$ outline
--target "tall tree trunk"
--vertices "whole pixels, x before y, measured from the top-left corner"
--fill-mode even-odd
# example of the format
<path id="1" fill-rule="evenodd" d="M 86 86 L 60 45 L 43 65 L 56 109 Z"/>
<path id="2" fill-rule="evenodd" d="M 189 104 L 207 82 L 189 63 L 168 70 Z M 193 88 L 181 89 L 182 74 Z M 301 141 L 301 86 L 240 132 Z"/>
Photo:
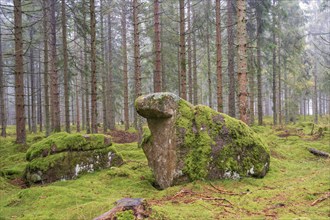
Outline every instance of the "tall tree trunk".
<path id="1" fill-rule="evenodd" d="M 111 15 L 109 12 L 108 17 L 108 62 L 108 70 L 109 68 L 108 77 L 108 93 L 109 101 L 108 99 L 109 107 L 108 105 L 109 111 L 109 116 L 108 114 L 109 124 L 109 128 L 110 130 L 114 130 L 115 128 L 115 118 L 114 99 L 113 80 L 112 61 L 112 30 L 111 19 Z"/>
<path id="2" fill-rule="evenodd" d="M 35 82 L 35 77 L 34 58 L 34 50 L 32 45 L 30 48 L 30 75 L 31 97 L 31 131 L 34 133 L 38 132 L 37 131 L 36 111 L 36 95 L 35 97 L 36 92 L 35 87 L 36 87 Z M 32 43 L 33 39 L 33 29 L 31 26 L 30 33 L 30 40 Z"/>
<path id="3" fill-rule="evenodd" d="M 187 37 L 188 49 L 188 86 L 189 102 L 192 103 L 193 101 L 193 89 L 192 70 L 192 41 L 191 34 L 192 36 L 191 18 L 191 0 L 188 0 L 187 5 L 188 3 L 188 12 L 187 16 L 188 24 L 188 33 Z"/>
<path id="4" fill-rule="evenodd" d="M 56 19 L 55 15 L 56 5 L 56 0 L 51 0 L 50 5 L 50 57 L 50 67 L 51 85 L 50 89 L 51 93 L 51 100 L 52 106 L 51 104 L 52 124 L 52 130 L 56 132 L 60 132 L 61 131 L 60 120 L 60 114 L 59 95 L 58 74 L 56 66 L 57 55 L 56 52 Z"/>
<path id="5" fill-rule="evenodd" d="M 31 101 L 30 103 L 31 97 L 31 92 L 30 88 L 31 90 L 30 81 L 31 83 L 30 79 L 31 77 L 30 70 L 31 69 L 27 68 L 26 81 L 26 87 L 25 91 L 27 95 L 27 100 L 26 98 L 27 106 L 27 118 L 28 126 L 28 130 L 30 133 L 32 129 L 31 120 Z M 24 70 L 24 67 L 23 68 Z"/>
<path id="6" fill-rule="evenodd" d="M 317 101 L 318 96 L 317 85 L 318 87 L 317 80 L 317 75 L 318 73 L 317 64 L 316 64 L 314 72 L 314 92 L 313 103 L 314 107 L 313 105 L 314 123 L 317 124 L 318 124 L 318 99 Z"/>
<path id="7" fill-rule="evenodd" d="M 154 75 L 154 92 L 161 92 L 161 69 L 162 65 L 161 60 L 161 48 L 160 21 L 160 11 L 159 0 L 154 0 L 154 39 L 155 57 L 154 64 L 155 68 Z"/>
<path id="8" fill-rule="evenodd" d="M 186 54 L 185 35 L 185 4 L 184 0 L 180 0 L 179 2 L 180 10 L 180 97 L 186 100 L 187 99 L 186 88 Z"/>
<path id="9" fill-rule="evenodd" d="M 126 24 L 126 12 L 127 14 L 125 1 L 122 5 L 122 16 L 121 20 L 122 32 L 122 48 L 123 62 L 123 66 L 124 86 L 124 116 L 125 130 L 128 130 L 129 128 L 129 116 L 128 97 L 128 75 L 127 52 L 127 38 L 126 33 L 127 29 Z"/>
<path id="10" fill-rule="evenodd" d="M 285 81 L 284 86 L 284 103 L 285 107 L 284 105 L 285 113 L 285 124 L 288 124 L 289 122 L 289 117 L 288 100 L 288 94 L 287 79 L 288 81 L 287 76 L 287 62 L 285 58 L 284 61 L 284 83 Z"/>
<path id="11" fill-rule="evenodd" d="M 209 99 L 208 102 L 210 108 L 211 106 L 211 109 L 213 105 L 212 102 L 213 99 L 212 94 L 212 86 L 211 67 L 210 48 L 210 36 L 211 28 L 209 18 L 209 13 L 208 11 L 211 7 L 211 0 L 207 0 L 207 5 L 206 10 L 207 20 L 206 29 L 207 27 L 206 34 L 206 41 L 207 59 L 207 72 L 208 90 L 208 95 Z"/>
<path id="12" fill-rule="evenodd" d="M 247 111 L 247 58 L 246 53 L 247 45 L 246 34 L 246 1 L 244 0 L 237 0 L 237 27 L 238 49 L 238 69 L 237 67 L 238 72 L 239 94 L 238 93 L 239 101 L 239 106 L 240 120 L 241 120 L 246 123 L 248 122 Z"/>
<path id="13" fill-rule="evenodd" d="M 227 36 L 228 42 L 228 67 L 229 87 L 229 94 L 228 99 L 229 115 L 235 118 L 236 114 L 236 106 L 235 99 L 236 101 L 235 94 L 235 82 L 234 61 L 234 32 L 233 25 L 234 27 L 233 16 L 233 0 L 228 0 L 227 3 L 227 26 L 228 38 Z"/>
<path id="14" fill-rule="evenodd" d="M 276 2 L 276 0 L 273 0 L 272 19 L 272 26 L 273 28 L 272 33 L 273 49 L 272 55 L 273 63 L 273 77 L 272 81 L 273 87 L 272 86 L 273 94 L 273 124 L 276 125 L 277 125 L 277 99 L 276 94 L 277 90 L 276 81 L 276 45 L 277 47 L 276 43 L 275 24 L 275 13 L 274 9 Z"/>
<path id="15" fill-rule="evenodd" d="M 197 74 L 197 46 L 196 35 L 197 34 L 193 33 L 193 94 L 194 92 L 193 104 L 196 105 L 198 104 L 198 91 Z"/>
<path id="16" fill-rule="evenodd" d="M 107 74 L 105 63 L 106 60 L 105 55 L 105 43 L 104 38 L 105 40 L 104 33 L 104 23 L 103 12 L 101 9 L 100 14 L 100 19 L 101 25 L 100 29 L 101 33 L 101 40 L 102 38 L 101 45 L 101 57 L 102 61 L 101 65 L 102 81 L 102 102 L 103 102 L 102 106 L 103 114 L 103 132 L 106 133 L 108 129 L 108 125 L 107 108 L 106 88 Z M 102 9 L 104 7 L 103 0 L 101 0 L 100 3 L 100 8 Z"/>
<path id="17" fill-rule="evenodd" d="M 141 66 L 140 47 L 139 30 L 138 7 L 139 5 L 138 0 L 133 0 L 133 16 L 134 36 L 134 67 L 135 72 L 134 76 L 135 80 L 135 98 L 136 98 L 142 95 L 141 90 Z M 135 114 L 136 120 L 136 125 L 138 132 L 139 143 L 142 139 L 142 128 L 141 117 L 137 115 L 135 110 Z"/>
<path id="18" fill-rule="evenodd" d="M 43 123 L 42 106 L 42 88 L 41 78 L 42 80 L 41 73 L 41 44 L 39 44 L 38 53 L 38 64 L 39 62 L 38 69 L 38 91 L 37 95 L 38 103 L 38 114 L 37 119 L 38 117 L 39 131 L 42 132 L 43 130 Z"/>
<path id="19" fill-rule="evenodd" d="M 219 112 L 223 112 L 223 107 L 222 80 L 222 60 L 221 41 L 221 4 L 220 0 L 216 0 L 216 36 L 217 56 L 217 111 Z"/>
<path id="20" fill-rule="evenodd" d="M 79 97 L 78 82 L 78 76 L 76 76 L 76 80 L 75 91 L 76 95 L 75 93 L 76 97 L 75 95 L 76 101 L 76 128 L 77 132 L 80 132 L 80 110 Z"/>
<path id="21" fill-rule="evenodd" d="M 6 130 L 7 122 L 5 102 L 5 95 L 4 88 L 5 80 L 3 71 L 3 67 L 2 48 L 2 39 L 1 24 L 0 27 L 0 109 L 1 127 L 1 135 L 2 137 L 6 137 Z"/>
<path id="22" fill-rule="evenodd" d="M 84 40 L 83 38 L 84 43 L 84 70 L 85 94 L 85 108 L 86 128 L 86 132 L 87 134 L 91 133 L 90 114 L 90 109 L 89 100 L 90 102 L 89 96 L 90 98 L 89 89 L 89 83 L 88 75 L 89 77 L 88 71 L 89 73 L 88 60 L 88 56 L 87 35 L 87 31 L 84 31 Z M 87 15 L 85 5 L 85 0 L 83 0 L 82 3 L 82 7 L 83 7 L 82 11 L 83 17 L 83 25 L 85 29 L 85 30 L 88 29 L 86 19 Z"/>
<path id="23" fill-rule="evenodd" d="M 257 100 L 258 106 L 258 125 L 262 125 L 263 123 L 263 115 L 262 90 L 262 84 L 261 65 L 261 52 L 262 26 L 262 14 L 261 7 L 258 5 L 256 9 L 257 30 L 257 84 L 258 96 Z"/>
<path id="24" fill-rule="evenodd" d="M 25 120 L 24 99 L 24 84 L 23 75 L 24 71 L 23 66 L 23 54 L 22 23 L 22 17 L 21 0 L 14 0 L 14 22 L 15 52 L 15 99 L 16 121 L 16 142 L 20 144 L 25 144 L 26 140 Z"/>
<path id="25" fill-rule="evenodd" d="M 48 29 L 49 19 L 48 15 L 49 11 L 48 12 L 49 4 L 49 0 L 44 0 L 43 3 L 43 18 L 44 46 L 44 102 L 45 122 L 45 126 L 46 136 L 50 136 L 50 122 L 49 103 L 49 85 L 48 81 L 49 77 L 49 70 L 48 65 L 49 61 L 48 56 L 49 51 L 48 50 L 48 37 L 49 33 Z"/>
<path id="26" fill-rule="evenodd" d="M 255 58 L 253 52 L 253 50 L 250 50 L 250 54 L 249 59 L 250 57 L 249 68 L 249 89 L 250 100 L 249 109 L 249 124 L 252 125 L 254 124 L 254 111 L 255 113 L 254 104 L 254 99 L 255 82 L 254 78 L 255 68 Z"/>
<path id="27" fill-rule="evenodd" d="M 70 133 L 70 118 L 69 99 L 69 87 L 68 83 L 69 79 L 68 72 L 68 63 L 67 44 L 67 40 L 66 13 L 66 5 L 65 0 L 62 0 L 61 5 L 62 17 L 61 15 L 62 21 L 62 33 L 63 53 L 63 67 L 64 87 L 64 95 L 65 103 L 64 101 L 65 111 L 65 128 L 66 132 Z"/>
<path id="28" fill-rule="evenodd" d="M 94 0 L 90 0 L 90 22 L 91 42 L 91 123 L 92 133 L 98 133 L 97 124 L 97 99 L 96 70 L 96 27 L 95 8 L 95 4 Z"/>
<path id="29" fill-rule="evenodd" d="M 281 49 L 281 43 L 279 39 L 278 44 L 278 114 L 279 124 L 282 125 L 282 105 L 281 100 L 282 92 L 282 88 L 281 81 L 282 83 L 281 74 L 281 53 L 280 47 Z"/>

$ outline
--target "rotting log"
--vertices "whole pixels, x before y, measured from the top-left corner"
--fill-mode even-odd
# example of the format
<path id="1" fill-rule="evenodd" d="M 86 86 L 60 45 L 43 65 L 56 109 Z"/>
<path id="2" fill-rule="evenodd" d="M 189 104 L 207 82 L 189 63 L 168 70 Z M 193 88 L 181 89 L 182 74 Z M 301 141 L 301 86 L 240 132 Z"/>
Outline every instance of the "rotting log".
<path id="1" fill-rule="evenodd" d="M 328 157 L 326 158 L 330 157 L 330 154 L 326 152 L 318 150 L 314 148 L 308 148 L 309 152 L 317 156 L 326 157 Z"/>

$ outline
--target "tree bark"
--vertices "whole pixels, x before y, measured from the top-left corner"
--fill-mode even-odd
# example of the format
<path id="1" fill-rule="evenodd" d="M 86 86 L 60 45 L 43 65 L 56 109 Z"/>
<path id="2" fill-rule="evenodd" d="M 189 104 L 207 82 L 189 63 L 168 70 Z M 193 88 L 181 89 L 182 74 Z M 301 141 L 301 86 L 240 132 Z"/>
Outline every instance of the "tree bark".
<path id="1" fill-rule="evenodd" d="M 207 4 L 206 11 L 207 18 L 206 29 L 207 27 L 206 34 L 206 41 L 207 59 L 207 73 L 208 91 L 208 99 L 209 97 L 208 103 L 210 108 L 212 108 L 213 105 L 212 100 L 213 100 L 212 93 L 212 83 L 211 70 L 211 66 L 210 47 L 210 36 L 211 28 L 210 24 L 209 17 L 210 16 L 208 11 L 211 7 L 211 0 L 207 0 Z"/>
<path id="2" fill-rule="evenodd" d="M 101 25 L 100 29 L 101 35 L 101 57 L 102 61 L 101 65 L 102 83 L 102 99 L 103 105 L 102 103 L 103 117 L 103 133 L 106 133 L 108 129 L 107 105 L 106 90 L 107 73 L 105 63 L 106 59 L 105 58 L 105 47 L 104 38 L 105 40 L 104 33 L 104 23 L 103 12 L 101 9 L 100 14 L 100 19 Z M 103 0 L 101 0 L 100 3 L 100 8 L 102 9 L 104 7 Z"/>
<path id="3" fill-rule="evenodd" d="M 66 13 L 66 5 L 65 0 L 62 0 L 61 5 L 62 17 L 61 15 L 62 21 L 62 34 L 63 54 L 63 67 L 64 87 L 64 95 L 65 103 L 64 101 L 65 111 L 65 128 L 66 132 L 70 133 L 70 118 L 69 99 L 69 87 L 68 83 L 69 79 L 68 72 L 68 67 L 67 40 Z"/>
<path id="4" fill-rule="evenodd" d="M 262 125 L 263 123 L 263 114 L 262 91 L 262 87 L 261 62 L 261 51 L 262 23 L 262 14 L 261 7 L 258 5 L 256 9 L 257 30 L 257 90 L 258 96 L 257 100 L 258 110 L 258 125 Z"/>
<path id="5" fill-rule="evenodd" d="M 133 16 L 134 36 L 134 67 L 135 73 L 134 72 L 135 83 L 135 99 L 140 96 L 142 95 L 141 88 L 141 61 L 140 52 L 139 25 L 138 13 L 139 8 L 138 7 L 139 5 L 138 0 L 133 0 Z M 136 114 L 136 111 L 134 111 L 136 120 L 136 127 L 138 131 L 138 140 L 139 144 L 142 139 L 142 126 L 141 117 Z M 157 65 L 157 61 L 156 60 L 156 65 Z M 155 3 L 156 5 L 156 0 Z M 157 53 L 156 56 L 157 58 Z M 156 67 L 157 70 L 157 66 Z"/>
<path id="6" fill-rule="evenodd" d="M 281 104 L 282 89 L 281 80 L 282 82 L 281 75 L 281 48 L 281 43 L 279 38 L 278 43 L 278 120 L 280 125 L 282 125 L 282 102 Z"/>
<path id="7" fill-rule="evenodd" d="M 56 132 L 60 132 L 61 130 L 60 119 L 60 114 L 59 93 L 58 78 L 58 74 L 56 66 L 57 55 L 56 52 L 56 19 L 55 15 L 56 5 L 56 0 L 51 0 L 50 5 L 50 59 L 50 67 L 51 85 L 50 89 L 51 93 L 51 100 L 52 106 L 51 104 L 52 126 L 52 130 Z"/>
<path id="8" fill-rule="evenodd" d="M 186 55 L 185 36 L 185 6 L 184 8 L 185 3 L 184 0 L 180 0 L 179 2 L 180 12 L 180 59 L 180 81 L 180 97 L 186 100 L 187 99 L 186 88 Z"/>
<path id="9" fill-rule="evenodd" d="M 314 77 L 314 90 L 313 105 L 314 123 L 317 124 L 318 124 L 318 96 L 317 85 L 318 87 L 317 80 L 317 73 L 318 75 L 317 63 L 315 64 Z"/>
<path id="10" fill-rule="evenodd" d="M 89 96 L 90 98 L 89 89 L 89 82 L 88 78 L 89 74 L 88 75 L 89 70 L 88 63 L 88 56 L 87 35 L 87 31 L 85 31 L 84 34 L 84 40 L 83 38 L 84 44 L 84 72 L 85 92 L 85 110 L 86 128 L 86 132 L 87 134 L 91 133 L 90 114 L 90 109 Z M 88 29 L 86 19 L 87 15 L 85 5 L 85 0 L 83 0 L 82 3 L 83 25 L 85 30 L 87 30 Z"/>
<path id="11" fill-rule="evenodd" d="M 47 138 L 50 134 L 50 122 L 49 103 L 49 85 L 48 81 L 49 77 L 49 70 L 48 66 L 49 62 L 48 55 L 49 51 L 48 50 L 48 34 L 49 36 L 48 29 L 49 18 L 48 15 L 49 11 L 48 10 L 49 6 L 49 2 L 48 0 L 44 0 L 43 3 L 43 18 L 44 46 L 44 100 L 45 124 L 45 128 L 46 136 Z"/>
<path id="12" fill-rule="evenodd" d="M 216 0 L 216 37 L 217 57 L 217 111 L 219 112 L 223 112 L 223 107 L 222 80 L 222 60 L 221 41 L 221 4 L 220 0 Z"/>
<path id="13" fill-rule="evenodd" d="M 110 130 L 114 130 L 115 128 L 115 118 L 114 99 L 113 80 L 112 61 L 112 28 L 111 19 L 111 15 L 109 12 L 108 17 L 108 61 L 109 68 L 108 77 L 108 93 L 109 101 L 108 99 L 109 107 L 108 105 L 109 113 L 108 117 L 109 119 L 109 128 Z"/>
<path id="14" fill-rule="evenodd" d="M 21 0 L 14 0 L 14 22 L 15 52 L 15 99 L 16 121 L 16 142 L 20 144 L 25 144 L 26 142 L 25 118 L 24 101 L 24 87 L 23 72 L 24 74 L 23 65 L 23 46 L 22 31 L 23 33 L 22 24 L 22 15 Z"/>
<path id="15" fill-rule="evenodd" d="M 272 84 L 273 96 L 273 124 L 276 125 L 277 125 L 277 99 L 276 94 L 277 90 L 276 81 L 276 45 L 277 47 L 276 43 L 275 24 L 275 13 L 274 9 L 276 2 L 276 0 L 273 0 L 272 19 L 272 25 L 273 29 L 272 32 L 273 50 L 272 54 L 273 64 L 273 75 Z"/>
<path id="16" fill-rule="evenodd" d="M 36 86 L 35 81 L 35 77 L 34 58 L 34 49 L 32 45 L 30 48 L 30 80 L 31 102 L 31 131 L 36 134 L 37 130 L 36 111 L 36 92 L 35 88 Z M 30 40 L 32 44 L 33 38 L 33 33 L 34 31 L 32 27 L 30 29 Z"/>
<path id="17" fill-rule="evenodd" d="M 244 0 L 237 0 L 237 27 L 238 49 L 238 69 L 237 67 L 238 72 L 239 94 L 238 93 L 239 101 L 239 108 L 240 118 L 243 122 L 248 123 L 247 110 L 247 60 L 246 51 L 247 47 L 246 32 L 246 5 L 245 7 L 246 1 Z"/>
<path id="18" fill-rule="evenodd" d="M 193 67 L 193 100 L 193 104 L 196 105 L 198 104 L 198 92 L 197 69 L 197 48 L 196 33 L 193 33 Z M 195 12 L 193 12 L 193 20 L 195 23 Z"/>
<path id="19" fill-rule="evenodd" d="M 189 0 L 187 1 L 188 7 L 188 11 L 187 15 L 188 25 L 187 45 L 188 49 L 188 86 L 189 102 L 192 103 L 193 101 L 193 89 L 192 70 L 192 41 L 191 34 L 192 36 L 191 18 L 191 0 Z"/>
<path id="20" fill-rule="evenodd" d="M 230 116 L 235 117 L 236 115 L 236 108 L 235 99 L 236 101 L 235 94 L 235 82 L 234 61 L 234 32 L 233 25 L 234 27 L 233 16 L 233 0 L 228 0 L 227 3 L 227 26 L 228 38 L 227 36 L 228 42 L 228 69 L 229 85 L 229 89 L 228 102 L 229 112 L 228 112 Z"/>
<path id="21" fill-rule="evenodd" d="M 5 94 L 4 89 L 5 79 L 3 71 L 3 67 L 2 48 L 2 39 L 1 24 L 0 27 L 0 109 L 1 127 L 1 135 L 2 137 L 6 137 L 7 133 L 6 132 L 7 120 L 6 113 L 5 98 Z"/>
<path id="22" fill-rule="evenodd" d="M 127 38 L 126 33 L 127 29 L 126 22 L 126 12 L 127 14 L 126 7 L 126 2 L 123 2 L 122 5 L 122 15 L 121 19 L 122 33 L 122 48 L 123 62 L 123 66 L 124 86 L 124 118 L 125 130 L 128 130 L 129 128 L 129 116 L 128 97 L 128 77 L 127 50 Z"/>
<path id="23" fill-rule="evenodd" d="M 161 82 L 161 69 L 162 65 L 161 60 L 161 50 L 160 25 L 160 11 L 159 6 L 160 8 L 159 1 L 160 0 L 154 0 L 154 39 L 155 57 L 154 64 L 155 68 L 154 73 L 154 92 L 161 92 L 161 87 L 162 89 Z"/>

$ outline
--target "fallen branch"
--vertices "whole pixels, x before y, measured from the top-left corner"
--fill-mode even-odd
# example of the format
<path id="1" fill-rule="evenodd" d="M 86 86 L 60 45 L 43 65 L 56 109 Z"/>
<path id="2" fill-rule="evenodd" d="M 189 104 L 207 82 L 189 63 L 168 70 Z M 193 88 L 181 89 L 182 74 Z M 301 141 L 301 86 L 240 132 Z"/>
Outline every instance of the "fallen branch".
<path id="1" fill-rule="evenodd" d="M 311 206 L 313 206 L 329 198 L 330 198 L 330 192 L 326 192 L 325 195 L 319 198 L 312 203 Z"/>
<path id="2" fill-rule="evenodd" d="M 244 195 L 248 193 L 245 192 L 237 193 L 231 192 L 233 191 L 228 191 L 217 187 L 211 183 L 210 182 L 210 187 L 211 185 L 214 189 L 223 194 L 232 195 Z"/>
<path id="3" fill-rule="evenodd" d="M 326 158 L 330 157 L 330 154 L 326 152 L 318 150 L 314 148 L 308 148 L 309 152 L 317 156 L 326 157 L 328 157 Z"/>

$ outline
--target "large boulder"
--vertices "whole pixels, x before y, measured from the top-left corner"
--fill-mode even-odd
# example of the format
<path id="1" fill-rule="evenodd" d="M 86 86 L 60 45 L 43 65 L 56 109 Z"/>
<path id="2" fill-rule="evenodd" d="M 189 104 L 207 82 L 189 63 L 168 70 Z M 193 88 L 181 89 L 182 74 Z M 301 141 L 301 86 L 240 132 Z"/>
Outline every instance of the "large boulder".
<path id="1" fill-rule="evenodd" d="M 266 146 L 260 138 L 244 123 L 225 114 L 217 112 L 206 106 L 200 105 L 194 106 L 188 102 L 171 93 L 156 93 L 139 97 L 135 102 L 136 111 L 147 120 L 150 132 L 145 132 L 141 145 L 155 176 L 156 181 L 162 189 L 180 183 L 198 179 L 216 179 L 231 178 L 236 179 L 246 176 L 261 177 L 265 176 L 269 168 L 270 160 L 269 153 Z"/>
<path id="2" fill-rule="evenodd" d="M 29 162 L 26 167 L 24 176 L 27 183 L 31 184 L 36 183 L 48 183 L 60 180 L 67 180 L 76 178 L 78 175 L 89 172 L 114 166 L 118 166 L 122 164 L 123 160 L 121 156 L 117 154 L 115 149 L 111 145 L 110 137 L 100 134 L 87 135 L 75 134 L 70 134 L 63 132 L 52 135 L 32 145 L 27 151 L 26 158 Z"/>

